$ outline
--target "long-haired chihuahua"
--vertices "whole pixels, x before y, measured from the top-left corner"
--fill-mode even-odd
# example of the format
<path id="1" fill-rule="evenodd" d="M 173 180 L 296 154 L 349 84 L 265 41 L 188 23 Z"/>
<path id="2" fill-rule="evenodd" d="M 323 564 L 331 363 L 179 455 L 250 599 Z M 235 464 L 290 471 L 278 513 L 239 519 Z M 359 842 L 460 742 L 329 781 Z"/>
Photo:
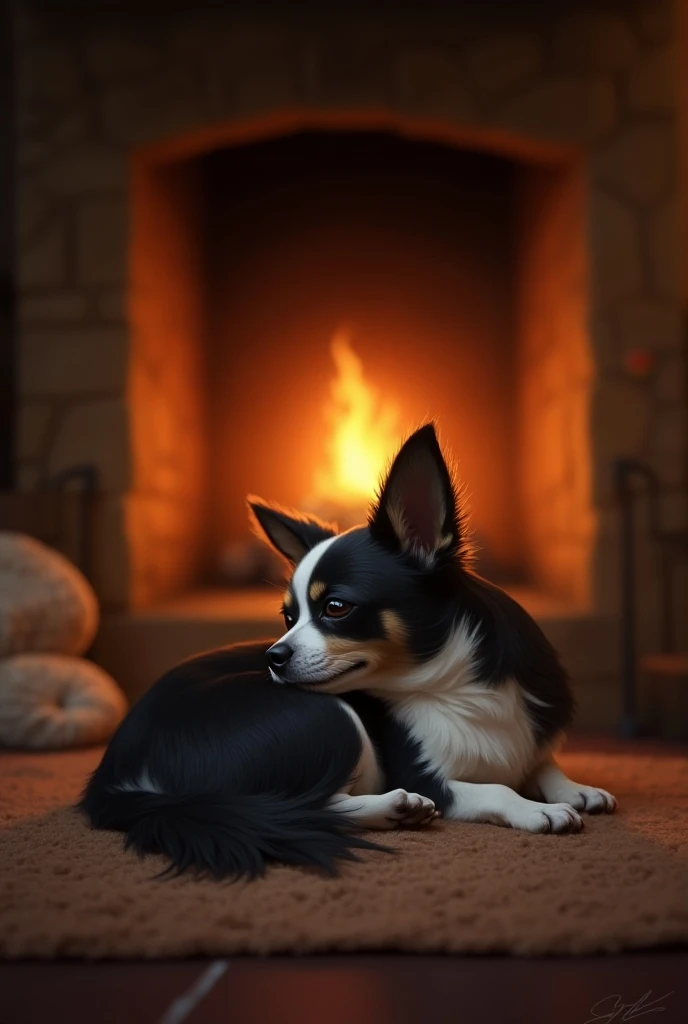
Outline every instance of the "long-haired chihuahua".
<path id="1" fill-rule="evenodd" d="M 472 572 L 465 515 L 432 424 L 412 433 L 393 461 L 365 525 L 342 533 L 320 522 L 253 498 L 248 499 L 255 527 L 292 567 L 283 598 L 284 633 L 278 640 L 232 646 L 194 657 L 166 673 L 127 714 L 88 784 L 80 803 L 94 827 L 125 831 L 127 845 L 142 853 L 162 852 L 176 873 L 190 868 L 219 878 L 260 875 L 269 861 L 313 866 L 334 873 L 339 859 L 357 859 L 356 849 L 386 849 L 360 833 L 364 830 L 429 826 L 438 815 L 453 821 L 493 823 L 537 833 L 573 833 L 583 828 L 581 813 L 613 812 L 615 798 L 601 789 L 571 781 L 555 763 L 554 752 L 572 718 L 573 700 L 567 676 L 553 648 L 528 613 L 502 590 Z"/>

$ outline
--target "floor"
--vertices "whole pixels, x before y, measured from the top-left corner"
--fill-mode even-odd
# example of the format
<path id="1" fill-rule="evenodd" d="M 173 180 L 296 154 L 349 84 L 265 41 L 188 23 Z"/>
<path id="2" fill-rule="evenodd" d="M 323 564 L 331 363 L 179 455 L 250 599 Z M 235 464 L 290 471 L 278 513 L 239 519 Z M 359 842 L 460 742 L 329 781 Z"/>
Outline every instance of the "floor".
<path id="1" fill-rule="evenodd" d="M 75 1024 L 205 1024 L 279 1024 L 403 1024 L 407 1022 L 486 1024 L 584 1024 L 595 1021 L 627 1021 L 662 1011 L 661 1024 L 678 1024 L 688 1019 L 688 951 L 659 952 L 592 958 L 541 959 L 372 956 L 291 959 L 194 961 L 153 963 L 0 964 L 0 1021 L 4 1024 L 37 1024 L 48 1020 Z"/>
<path id="2" fill-rule="evenodd" d="M 629 1021 L 662 1011 L 661 1024 L 678 1024 L 688 1019 L 688 947 L 607 956 L 532 958 L 481 956 L 368 955 L 142 962 L 0 962 L 0 1024 L 38 1024 L 47 1021 L 69 1024 L 226 1024 L 351 1024 L 403 1024 L 407 1022 L 466 1024 L 587 1024 Z M 568 749 L 625 749 L 628 743 L 590 736 L 569 739 Z M 688 752 L 687 745 L 641 739 L 633 748 L 657 756 Z"/>

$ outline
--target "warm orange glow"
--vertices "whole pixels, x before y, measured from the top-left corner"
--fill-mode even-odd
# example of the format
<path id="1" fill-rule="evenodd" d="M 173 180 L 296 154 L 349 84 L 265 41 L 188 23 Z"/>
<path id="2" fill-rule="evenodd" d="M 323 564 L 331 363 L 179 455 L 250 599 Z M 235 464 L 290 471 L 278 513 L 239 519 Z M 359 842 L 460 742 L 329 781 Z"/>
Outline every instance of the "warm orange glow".
<path id="1" fill-rule="evenodd" d="M 331 350 L 337 373 L 331 384 L 331 398 L 326 410 L 329 435 L 327 442 L 326 464 L 317 471 L 314 480 L 314 498 L 320 504 L 332 503 L 350 507 L 364 507 L 374 492 L 382 470 L 398 444 L 398 430 L 399 414 L 397 408 L 387 400 L 383 400 L 365 378 L 362 360 L 353 349 L 347 334 L 339 330 L 332 339 Z"/>

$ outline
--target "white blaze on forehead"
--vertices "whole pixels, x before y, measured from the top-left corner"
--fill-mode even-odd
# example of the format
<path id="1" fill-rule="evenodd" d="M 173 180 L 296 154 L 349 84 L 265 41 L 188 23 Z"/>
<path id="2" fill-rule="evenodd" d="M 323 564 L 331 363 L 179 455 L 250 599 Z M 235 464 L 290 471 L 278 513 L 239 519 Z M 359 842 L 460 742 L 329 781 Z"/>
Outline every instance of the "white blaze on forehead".
<path id="1" fill-rule="evenodd" d="M 292 589 L 299 612 L 294 626 L 278 639 L 280 644 L 284 639 L 296 644 L 304 644 L 314 649 L 325 650 L 325 642 L 312 624 L 308 602 L 308 591 L 314 570 L 321 557 L 338 538 L 332 537 L 326 541 L 322 541 L 309 551 L 307 555 L 299 562 L 292 578 Z M 296 609 L 292 606 L 289 610 L 296 615 Z"/>
<path id="2" fill-rule="evenodd" d="M 312 622 L 308 598 L 308 591 L 314 571 L 322 555 L 338 537 L 333 537 L 319 543 L 300 561 L 292 577 L 291 586 L 298 608 L 298 616 L 294 625 L 277 642 L 289 642 L 296 652 L 304 656 L 322 657 L 326 652 L 325 639 Z"/>
<path id="3" fill-rule="evenodd" d="M 292 578 L 291 584 L 298 607 L 299 616 L 298 620 L 299 624 L 310 620 L 310 616 L 308 594 L 311 582 L 314 577 L 314 572 L 323 554 L 339 538 L 335 536 L 319 543 L 312 549 L 305 556 L 299 563 Z"/>

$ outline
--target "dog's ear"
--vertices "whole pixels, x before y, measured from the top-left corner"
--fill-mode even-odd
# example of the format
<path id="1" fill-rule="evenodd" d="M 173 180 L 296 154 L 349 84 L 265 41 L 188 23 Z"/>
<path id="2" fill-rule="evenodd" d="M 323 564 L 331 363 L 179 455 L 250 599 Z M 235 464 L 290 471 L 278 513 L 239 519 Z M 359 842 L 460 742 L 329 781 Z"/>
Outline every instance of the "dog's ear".
<path id="1" fill-rule="evenodd" d="M 449 469 L 441 451 L 433 424 L 427 424 L 412 434 L 402 446 L 381 486 L 377 503 L 370 509 L 369 526 L 373 538 L 390 550 L 411 555 L 427 567 L 436 564 L 442 557 L 453 556 L 463 549 L 463 517 L 458 513 L 457 498 Z"/>
<path id="2" fill-rule="evenodd" d="M 313 517 L 308 517 L 289 512 L 273 504 L 269 504 L 254 496 L 249 496 L 247 500 L 249 505 L 251 522 L 254 532 L 262 539 L 266 541 L 294 566 L 318 543 L 336 535 L 336 531 Z"/>

